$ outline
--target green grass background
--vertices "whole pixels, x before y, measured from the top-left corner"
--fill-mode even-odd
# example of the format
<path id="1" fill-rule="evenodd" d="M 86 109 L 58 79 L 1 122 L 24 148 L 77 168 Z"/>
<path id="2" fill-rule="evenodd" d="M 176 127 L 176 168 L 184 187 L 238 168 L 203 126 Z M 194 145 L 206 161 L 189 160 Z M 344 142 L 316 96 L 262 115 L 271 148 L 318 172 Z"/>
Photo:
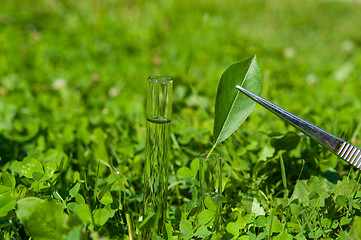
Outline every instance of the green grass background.
<path id="1" fill-rule="evenodd" d="M 326 130 L 360 147 L 361 109 L 360 97 L 361 81 L 361 6 L 359 1 L 308 0 L 302 1 L 270 0 L 216 1 L 196 1 L 88 0 L 71 1 L 39 0 L 1 0 L 0 5 L 0 142 L 1 170 L 9 172 L 16 177 L 16 183 L 29 188 L 28 196 L 52 199 L 46 188 L 38 191 L 31 188 L 32 181 L 14 172 L 11 167 L 13 163 L 38 152 L 44 160 L 51 149 L 65 153 L 69 158 L 69 168 L 61 173 L 54 189 L 66 191 L 77 181 L 75 175 L 92 186 L 100 178 L 99 187 L 109 182 L 109 170 L 103 163 L 97 177 L 97 161 L 105 163 L 109 154 L 115 158 L 114 164 L 120 171 L 126 183 L 123 187 L 129 196 L 129 210 L 136 220 L 141 197 L 142 177 L 141 164 L 144 160 L 145 132 L 145 99 L 148 76 L 157 75 L 171 76 L 174 80 L 174 89 L 172 133 L 171 183 L 183 178 L 178 170 L 183 167 L 189 168 L 192 161 L 199 153 L 211 149 L 214 113 L 214 105 L 218 81 L 223 71 L 234 62 L 256 55 L 263 75 L 263 89 L 262 96 Z M 226 165 L 226 173 L 230 181 L 225 194 L 229 205 L 226 223 L 234 221 L 228 216 L 234 207 L 243 207 L 231 196 L 246 194 L 257 188 L 268 196 L 270 206 L 283 190 L 280 165 L 270 153 L 280 150 L 271 142 L 291 131 L 302 138 L 295 148 L 288 149 L 293 140 L 286 138 L 281 147 L 286 152 L 285 165 L 290 196 L 298 178 L 306 180 L 313 176 L 323 176 L 328 171 L 336 173 L 339 179 L 357 179 L 358 173 L 258 105 L 249 118 L 234 135 L 219 147 Z M 181 206 L 190 199 L 189 186 L 185 183 L 179 188 L 170 189 L 170 206 Z M 83 232 L 97 232 L 106 237 L 127 236 L 128 225 L 124 222 L 116 234 L 98 228 L 90 229 L 82 228 Z M 2 235 L 9 236 L 22 227 L 19 221 L 17 226 L 1 227 Z M 350 232 L 350 225 L 345 228 L 322 236 L 337 237 L 340 232 Z M 92 210 L 101 207 L 99 201 L 90 205 Z M 260 166 L 255 164 L 261 160 L 272 159 Z M 90 196 L 98 190 L 89 186 Z M 302 174 L 302 158 L 305 162 Z M 265 207 L 267 215 L 270 208 Z"/>

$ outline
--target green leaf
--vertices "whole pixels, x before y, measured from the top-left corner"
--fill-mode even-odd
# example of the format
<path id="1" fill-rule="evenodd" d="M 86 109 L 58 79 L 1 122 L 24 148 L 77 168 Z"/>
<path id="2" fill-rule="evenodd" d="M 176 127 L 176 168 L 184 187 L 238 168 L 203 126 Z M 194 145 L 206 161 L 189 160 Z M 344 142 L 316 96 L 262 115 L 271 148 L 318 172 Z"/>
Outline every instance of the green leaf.
<path id="1" fill-rule="evenodd" d="M 293 236 L 286 232 L 283 232 L 281 233 L 274 238 L 271 239 L 278 240 L 293 240 Z"/>
<path id="2" fill-rule="evenodd" d="M 173 228 L 171 224 L 169 223 L 165 223 L 165 227 L 167 235 L 167 238 L 170 239 L 172 235 L 173 231 Z"/>
<path id="3" fill-rule="evenodd" d="M 2 184 L 13 189 L 14 187 L 15 189 L 16 182 L 15 177 L 8 172 L 6 171 L 1 174 L 1 180 Z"/>
<path id="4" fill-rule="evenodd" d="M 7 192 L 0 193 L 0 217 L 5 217 L 8 213 L 10 211 L 14 209 L 15 205 L 15 201 L 12 195 L 11 191 Z"/>
<path id="5" fill-rule="evenodd" d="M 45 181 L 51 179 L 53 176 L 55 172 L 58 168 L 57 164 L 53 161 L 47 161 L 43 163 L 44 172 L 45 172 L 41 179 L 41 181 Z"/>
<path id="6" fill-rule="evenodd" d="M 307 240 L 304 236 L 304 235 L 300 233 L 301 234 L 299 234 L 295 236 L 295 240 Z"/>
<path id="7" fill-rule="evenodd" d="M 289 151 L 295 148 L 296 148 L 299 143 L 301 138 L 300 137 L 298 134 L 292 132 L 288 132 L 290 133 L 287 133 L 283 136 L 279 138 L 273 138 L 271 141 L 271 145 L 277 150 L 285 150 Z"/>
<path id="8" fill-rule="evenodd" d="M 282 225 L 278 219 L 274 216 L 273 217 L 272 215 L 267 217 L 267 228 L 271 227 L 271 232 L 278 233 L 282 232 L 283 230 Z M 267 231 L 269 231 L 268 229 Z"/>
<path id="9" fill-rule="evenodd" d="M 180 223 L 180 227 L 179 227 L 181 234 L 182 235 L 184 239 L 187 239 L 191 237 L 192 233 L 192 225 L 190 221 L 186 220 L 182 220 Z"/>
<path id="10" fill-rule="evenodd" d="M 237 222 L 237 226 L 238 224 L 239 229 L 244 229 L 248 223 L 248 219 L 246 218 L 250 217 L 251 221 L 250 219 L 250 222 L 254 221 L 252 219 L 252 215 L 250 214 L 248 215 L 247 215 L 243 217 L 238 217 Z"/>
<path id="11" fill-rule="evenodd" d="M 85 203 L 85 199 L 84 198 L 81 194 L 77 193 L 75 196 L 75 201 L 80 204 L 81 204 Z"/>
<path id="12" fill-rule="evenodd" d="M 33 172 L 32 176 L 34 180 L 38 182 L 43 178 L 44 174 L 40 172 Z M 34 182 L 33 184 L 35 184 Z M 37 182 L 36 184 L 38 184 Z"/>
<path id="13" fill-rule="evenodd" d="M 104 208 L 105 209 L 96 209 L 93 214 L 94 223 L 99 226 L 101 226 L 105 224 L 109 219 L 111 216 L 111 212 Z"/>
<path id="14" fill-rule="evenodd" d="M 296 183 L 295 188 L 294 186 L 294 191 L 291 197 L 291 201 L 298 198 L 299 202 L 302 202 L 303 200 L 309 192 L 307 188 L 307 181 L 305 180 L 298 180 Z"/>
<path id="15" fill-rule="evenodd" d="M 208 230 L 207 226 L 202 226 L 200 227 L 199 227 L 194 235 L 198 237 L 199 238 L 205 239 L 211 232 Z"/>
<path id="16" fill-rule="evenodd" d="M 215 119 L 213 135 L 215 141 L 214 145 L 216 145 L 229 137 L 238 128 L 254 109 L 256 103 L 240 92 L 236 89 L 236 85 L 239 85 L 260 96 L 262 85 L 261 73 L 256 61 L 256 57 L 254 56 L 246 60 L 233 64 L 223 73 L 218 86 L 215 108 Z"/>
<path id="17" fill-rule="evenodd" d="M 75 196 L 78 192 L 80 188 L 80 184 L 78 183 L 76 183 L 73 188 L 72 187 L 69 191 L 69 194 L 72 198 L 75 197 Z"/>
<path id="18" fill-rule="evenodd" d="M 113 199 L 111 193 L 109 192 L 105 192 L 105 193 L 99 201 L 103 204 L 104 204 L 104 205 L 113 203 Z"/>
<path id="19" fill-rule="evenodd" d="M 242 235 L 242 236 L 237 239 L 240 240 L 250 240 L 251 239 L 250 236 L 246 235 Z"/>
<path id="20" fill-rule="evenodd" d="M 191 163 L 190 167 L 193 174 L 194 177 L 197 173 L 199 169 L 199 158 L 195 158 Z"/>
<path id="21" fill-rule="evenodd" d="M 257 216 L 261 215 L 265 215 L 265 213 L 264 209 L 260 204 L 256 198 L 255 197 L 252 203 L 252 208 L 251 212 Z"/>
<path id="22" fill-rule="evenodd" d="M 215 211 L 217 210 L 217 205 L 215 201 L 215 199 L 214 201 L 211 197 L 207 196 L 206 198 L 205 196 L 204 203 L 207 209 L 209 209 Z"/>
<path id="23" fill-rule="evenodd" d="M 53 202 L 48 201 L 33 197 L 29 197 L 19 200 L 17 203 L 17 208 L 16 213 L 21 222 L 24 227 L 25 231 L 32 239 L 41 240 L 52 239 L 57 240 L 57 239 L 61 240 L 63 235 L 67 235 L 69 228 L 68 224 L 69 216 L 65 214 L 60 204 Z"/>
<path id="24" fill-rule="evenodd" d="M 290 232 L 295 233 L 300 233 L 300 231 L 301 231 L 299 222 L 294 218 L 292 220 L 287 222 L 287 228 Z"/>
<path id="25" fill-rule="evenodd" d="M 0 185 L 0 194 L 11 192 L 13 190 L 9 187 L 4 185 Z"/>
<path id="26" fill-rule="evenodd" d="M 290 209 L 293 216 L 298 217 L 300 213 L 301 209 L 299 205 L 295 204 L 291 203 L 293 204 L 290 204 Z"/>
<path id="27" fill-rule="evenodd" d="M 347 197 L 343 195 L 339 195 L 336 197 L 336 201 L 335 201 L 338 206 L 341 207 L 346 206 L 347 204 Z"/>
<path id="28" fill-rule="evenodd" d="M 63 237 L 62 240 L 79 240 L 83 239 L 82 235 L 83 235 L 80 227 L 76 228 L 74 228 L 70 231 L 69 231 L 68 235 Z"/>
<path id="29" fill-rule="evenodd" d="M 86 204 L 78 204 L 74 209 L 75 214 L 84 222 L 91 222 L 92 218 L 89 206 Z"/>
<path id="30" fill-rule="evenodd" d="M 265 227 L 267 223 L 267 220 L 265 216 L 261 215 L 260 215 L 256 217 L 255 222 L 255 226 L 258 227 Z"/>
<path id="31" fill-rule="evenodd" d="M 352 191 L 353 190 L 356 183 L 357 182 L 353 179 L 349 180 L 346 180 L 338 181 L 336 187 L 335 193 L 333 193 L 337 196 L 340 195 L 349 196 L 351 195 Z"/>
<path id="32" fill-rule="evenodd" d="M 79 205 L 78 203 L 74 202 L 68 202 L 66 205 L 67 209 L 68 209 L 73 212 L 74 212 L 76 206 Z"/>
<path id="33" fill-rule="evenodd" d="M 269 235 L 265 232 L 262 232 L 258 234 L 256 240 L 262 240 L 260 239 L 265 240 L 266 240 L 268 236 Z"/>
<path id="34" fill-rule="evenodd" d="M 267 159 L 272 157 L 273 156 L 274 156 L 275 151 L 274 147 L 270 146 L 268 144 L 264 146 L 260 152 L 259 156 L 259 160 L 266 161 Z"/>
<path id="35" fill-rule="evenodd" d="M 331 228 L 332 222 L 332 220 L 328 218 L 322 218 L 321 220 L 321 224 L 323 228 L 327 228 L 325 229 Z"/>
<path id="36" fill-rule="evenodd" d="M 21 174 L 28 178 L 33 178 L 35 172 L 35 175 L 39 175 L 44 173 L 42 165 L 38 160 L 34 158 L 27 157 L 21 162 L 20 163 L 20 168 Z"/>
<path id="37" fill-rule="evenodd" d="M 236 237 L 238 237 L 240 228 L 239 229 L 239 225 L 235 222 L 229 222 L 227 225 L 226 229 L 227 231 L 228 232 L 235 236 Z"/>
<path id="38" fill-rule="evenodd" d="M 99 192 L 98 197 L 97 195 L 99 201 L 105 205 L 109 203 L 112 203 L 113 201 L 111 193 L 110 194 L 109 190 L 112 186 L 114 183 L 114 182 L 112 183 L 107 185 Z"/>
<path id="39" fill-rule="evenodd" d="M 215 215 L 215 212 L 211 210 L 206 209 L 204 210 L 199 214 L 198 219 L 199 220 L 199 224 L 204 225 L 206 225 L 210 223 L 213 219 Z"/>
<path id="40" fill-rule="evenodd" d="M 188 178 L 192 178 L 194 175 L 192 171 L 187 167 L 180 167 L 182 168 L 178 169 L 177 173 L 177 177 L 181 179 Z"/>
<path id="41" fill-rule="evenodd" d="M 287 189 L 287 180 L 285 167 L 282 153 L 280 156 L 281 175 L 282 179 L 282 182 L 285 189 Z"/>
<path id="42" fill-rule="evenodd" d="M 315 192 L 311 192 L 309 195 L 309 200 L 318 199 L 319 198 L 319 194 Z"/>
<path id="43" fill-rule="evenodd" d="M 265 215 L 265 212 L 263 207 L 262 207 L 257 199 L 258 198 L 249 197 L 245 197 L 241 199 L 242 204 L 245 210 L 255 216 L 261 215 Z"/>
<path id="44" fill-rule="evenodd" d="M 349 237 L 350 240 L 356 240 L 361 239 L 361 217 L 357 216 L 355 216 L 352 226 L 351 231 Z"/>
<path id="45" fill-rule="evenodd" d="M 68 162 L 69 164 L 69 159 L 67 155 L 63 152 L 55 149 L 49 149 L 44 155 L 44 159 L 49 159 L 50 161 L 54 161 L 59 168 L 61 171 L 62 169 L 63 168 L 67 168 Z"/>
<path id="46" fill-rule="evenodd" d="M 344 217 L 341 218 L 340 223 L 342 226 L 345 225 L 347 225 L 351 223 L 352 221 L 352 219 L 350 218 L 348 218 L 344 216 Z"/>

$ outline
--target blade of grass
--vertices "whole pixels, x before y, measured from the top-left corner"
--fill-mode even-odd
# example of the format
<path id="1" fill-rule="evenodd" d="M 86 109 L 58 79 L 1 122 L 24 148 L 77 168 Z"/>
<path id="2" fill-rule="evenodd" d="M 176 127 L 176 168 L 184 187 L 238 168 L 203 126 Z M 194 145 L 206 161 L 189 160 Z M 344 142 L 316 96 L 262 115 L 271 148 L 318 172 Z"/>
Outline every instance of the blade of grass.
<path id="1" fill-rule="evenodd" d="M 297 180 L 298 182 L 303 172 L 303 170 L 305 165 L 305 161 L 306 160 L 302 159 L 302 167 L 299 175 Z"/>
<path id="2" fill-rule="evenodd" d="M 315 233 L 312 227 L 308 218 L 303 211 L 302 215 L 306 222 L 306 224 L 312 233 L 314 236 L 315 234 Z"/>
<path id="3" fill-rule="evenodd" d="M 132 219 L 130 213 L 126 213 L 126 219 L 128 227 L 129 240 L 133 240 L 135 235 L 134 234 L 134 229 Z"/>
<path id="4" fill-rule="evenodd" d="M 97 192 L 98 187 L 99 173 L 100 165 L 100 161 L 98 161 L 98 165 L 97 170 L 95 182 L 94 189 L 93 197 L 94 203 L 96 206 Z"/>
<path id="5" fill-rule="evenodd" d="M 283 158 L 283 154 L 281 154 L 280 157 L 280 162 L 281 172 L 282 182 L 285 189 L 285 196 L 283 197 L 287 198 L 288 196 L 287 181 L 286 172 Z"/>

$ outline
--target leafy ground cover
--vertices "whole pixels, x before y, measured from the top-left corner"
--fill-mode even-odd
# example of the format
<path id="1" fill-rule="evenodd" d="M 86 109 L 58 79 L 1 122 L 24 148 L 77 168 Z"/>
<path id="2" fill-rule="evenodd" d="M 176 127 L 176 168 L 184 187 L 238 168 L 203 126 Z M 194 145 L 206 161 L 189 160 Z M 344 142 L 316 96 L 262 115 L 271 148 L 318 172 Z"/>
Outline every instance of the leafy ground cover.
<path id="1" fill-rule="evenodd" d="M 169 177 L 169 221 L 167 228 L 171 239 L 204 238 L 210 234 L 208 227 L 212 224 L 212 209 L 200 219 L 201 225 L 197 225 L 190 210 L 195 193 L 198 154 L 210 149 L 217 84 L 222 73 L 231 63 L 256 55 L 263 74 L 263 96 L 277 104 L 355 145 L 360 146 L 361 37 L 359 15 L 361 5 L 356 1 L 250 1 L 131 1 L 99 0 L 85 1 L 5 0 L 0 2 L 0 155 L 1 159 L 0 214 L 1 239 L 112 239 L 130 239 L 139 233 L 139 216 L 142 206 L 142 168 L 145 144 L 145 107 L 146 78 L 151 75 L 166 75 L 174 78 L 174 118 L 172 122 L 172 153 Z M 272 115 L 258 105 L 252 114 L 234 134 L 217 148 L 223 158 L 223 206 L 222 239 L 299 239 L 322 238 L 358 239 L 361 233 L 359 172 Z"/>

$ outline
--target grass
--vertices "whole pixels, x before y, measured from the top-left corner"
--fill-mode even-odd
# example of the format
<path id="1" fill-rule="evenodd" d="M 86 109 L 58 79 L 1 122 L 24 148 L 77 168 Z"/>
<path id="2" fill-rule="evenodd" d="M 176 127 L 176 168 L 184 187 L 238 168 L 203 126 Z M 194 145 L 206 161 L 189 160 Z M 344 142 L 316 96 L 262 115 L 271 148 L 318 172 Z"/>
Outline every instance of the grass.
<path id="1" fill-rule="evenodd" d="M 142 205 L 142 164 L 144 160 L 145 136 L 145 122 L 144 108 L 147 76 L 164 75 L 174 78 L 174 119 L 172 123 L 172 154 L 169 178 L 169 233 L 175 238 L 206 237 L 210 230 L 198 227 L 189 211 L 193 198 L 198 154 L 210 149 L 217 84 L 222 73 L 231 63 L 256 55 L 263 74 L 263 89 L 262 96 L 307 120 L 355 145 L 360 146 L 361 107 L 359 95 L 361 70 L 361 39 L 359 15 L 361 5 L 355 1 L 283 1 L 188 1 L 114 1 L 54 1 L 6 0 L 0 2 L 0 146 L 1 166 L 0 225 L 1 237 L 5 239 L 46 239 L 50 237 L 47 227 L 53 229 L 59 239 L 129 239 L 132 235 L 129 229 L 134 227 L 133 234 L 138 234 L 138 220 Z M 216 149 L 222 153 L 224 164 L 223 239 L 254 239 L 355 238 L 359 237 L 360 217 L 359 173 L 355 170 L 262 108 L 258 106 L 249 118 L 233 136 Z M 119 174 L 115 174 L 107 164 L 110 155 Z M 46 222 L 44 229 L 31 221 Z"/>

